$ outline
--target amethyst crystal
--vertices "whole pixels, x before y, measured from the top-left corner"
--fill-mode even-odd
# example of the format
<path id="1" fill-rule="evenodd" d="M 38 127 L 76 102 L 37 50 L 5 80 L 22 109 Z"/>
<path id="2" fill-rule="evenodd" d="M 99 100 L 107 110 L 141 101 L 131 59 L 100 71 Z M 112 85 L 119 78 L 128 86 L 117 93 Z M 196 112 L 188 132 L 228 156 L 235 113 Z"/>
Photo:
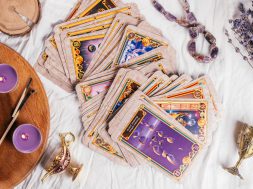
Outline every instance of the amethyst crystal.
<path id="1" fill-rule="evenodd" d="M 191 55 L 196 54 L 196 44 L 195 40 L 190 40 L 188 43 L 187 47 L 188 51 Z"/>
<path id="2" fill-rule="evenodd" d="M 218 54 L 219 50 L 216 46 L 212 46 L 211 44 L 210 49 L 210 55 L 212 59 L 216 58 Z"/>

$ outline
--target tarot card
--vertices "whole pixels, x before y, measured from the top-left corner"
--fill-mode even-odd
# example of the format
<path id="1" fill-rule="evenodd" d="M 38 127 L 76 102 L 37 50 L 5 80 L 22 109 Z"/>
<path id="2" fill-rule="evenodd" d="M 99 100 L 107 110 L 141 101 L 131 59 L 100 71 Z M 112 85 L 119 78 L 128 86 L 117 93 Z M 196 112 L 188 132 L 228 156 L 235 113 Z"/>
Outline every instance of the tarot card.
<path id="1" fill-rule="evenodd" d="M 156 48 L 162 46 L 169 46 L 168 42 L 165 39 L 150 32 L 146 32 L 146 31 L 140 28 L 133 26 L 128 26 L 125 31 L 122 38 L 119 48 L 116 54 L 117 54 L 114 60 L 114 63 L 116 66 L 125 63 L 133 58 L 137 57 L 150 51 L 151 51 Z"/>
<path id="2" fill-rule="evenodd" d="M 144 101 L 137 101 L 134 106 L 122 120 L 118 126 L 120 129 L 112 134 L 112 139 L 139 157 L 150 162 L 150 164 L 166 173 L 177 180 L 180 180 L 193 163 L 199 153 L 202 146 L 198 141 L 177 122 L 170 116 L 165 116 L 162 111 L 159 112 L 156 108 L 152 108 L 152 106 Z M 113 124 L 114 118 L 109 124 Z"/>
<path id="3" fill-rule="evenodd" d="M 65 20 L 66 21 L 71 20 L 75 15 L 78 11 L 81 6 L 85 6 L 88 2 L 89 3 L 90 0 L 85 1 L 87 2 L 79 1 L 71 11 L 70 13 Z M 55 50 L 57 50 L 57 48 L 54 37 L 53 35 L 50 35 L 47 40 L 46 40 L 46 46 L 45 51 L 47 50 L 48 55 L 51 56 L 50 51 L 51 53 L 51 50 L 50 46 L 48 50 L 47 47 L 48 47 L 47 44 L 51 45 L 49 44 L 51 44 L 53 48 L 52 49 L 53 52 L 52 53 L 55 53 Z M 50 57 L 53 59 L 54 59 L 53 57 L 55 56 Z M 51 42 L 49 43 L 47 43 L 47 42 Z M 56 54 L 57 56 L 57 53 Z"/>
<path id="4" fill-rule="evenodd" d="M 110 27 L 112 22 L 114 18 L 115 17 L 111 17 L 107 18 L 108 17 L 100 19 L 99 19 L 95 21 L 89 22 L 85 24 L 80 25 L 80 26 L 68 29 L 65 30 L 60 33 L 60 37 L 61 41 L 65 41 L 63 40 L 67 37 L 71 37 L 79 35 L 83 35 L 84 34 L 101 30 L 106 29 Z"/>
<path id="5" fill-rule="evenodd" d="M 96 13 L 101 12 L 108 10 L 113 9 L 120 6 L 123 6 L 123 3 L 121 1 L 117 0 L 94 0 L 89 3 L 89 4 L 85 9 L 85 10 L 78 14 L 77 18 L 79 18 L 91 15 Z"/>
<path id="6" fill-rule="evenodd" d="M 125 154 L 122 153 L 122 149 L 119 148 L 117 144 L 110 145 L 107 141 L 103 140 L 105 139 L 99 135 L 96 130 L 97 125 L 100 125 L 102 119 L 104 117 L 103 108 L 99 110 L 99 112 L 103 111 L 102 112 L 103 117 L 102 118 L 98 113 L 94 119 L 95 120 L 97 121 L 98 120 L 98 124 L 93 124 L 93 121 L 89 128 L 86 132 L 84 136 L 83 142 L 91 148 L 101 153 L 114 161 L 121 161 L 126 159 Z M 126 69 L 123 69 L 119 71 L 119 74 L 125 73 Z M 118 81 L 117 78 L 119 78 L 118 74 L 115 81 Z M 101 118 L 97 119 L 97 117 L 101 117 Z M 113 90 L 113 87 L 112 89 L 109 90 Z M 101 106 L 104 107 L 104 105 Z"/>
<path id="7" fill-rule="evenodd" d="M 84 129 L 87 130 L 92 122 L 96 116 L 97 112 L 98 113 L 100 106 L 98 103 L 97 105 L 92 107 L 92 109 L 91 109 L 85 113 L 82 117 L 82 121 Z"/>
<path id="8" fill-rule="evenodd" d="M 80 35 L 88 34 L 89 33 L 103 30 L 109 28 L 113 20 L 113 17 L 109 18 L 105 18 L 99 19 L 95 21 L 80 25 L 80 26 L 69 29 L 67 29 L 63 31 L 59 31 L 59 32 L 55 34 L 55 39 L 60 57 L 62 62 L 65 62 L 66 58 L 66 56 L 64 53 L 65 45 L 64 41 L 68 38 Z"/>
<path id="9" fill-rule="evenodd" d="M 65 49 L 64 44 L 65 43 L 63 43 L 66 37 L 72 37 L 78 35 L 82 35 L 88 33 L 97 31 L 105 29 L 110 27 L 111 22 L 112 24 L 113 17 L 109 18 L 104 18 L 96 20 L 97 21 L 88 22 L 77 27 L 72 28 L 64 30 L 58 30 L 58 32 L 54 34 L 54 37 L 56 45 L 58 52 L 59 57 L 60 55 L 61 62 L 65 62 L 66 58 L 66 55 L 64 55 L 64 50 L 62 49 Z"/>
<path id="10" fill-rule="evenodd" d="M 65 73 L 61 60 L 58 53 L 58 49 L 54 46 L 53 45 L 50 41 L 50 39 L 47 39 L 45 42 L 45 51 L 48 56 L 54 61 L 52 62 L 55 67 L 57 67 L 57 69 L 63 73 Z"/>
<path id="11" fill-rule="evenodd" d="M 88 147 L 93 150 L 103 155 L 114 162 L 124 165 L 127 165 L 127 163 L 125 160 L 125 158 L 121 151 L 121 150 L 117 144 L 114 146 L 109 145 L 98 133 L 95 133 L 92 137 L 90 141 L 89 142 Z"/>
<path id="12" fill-rule="evenodd" d="M 96 117 L 90 126 L 85 134 L 83 142 L 84 144 L 88 144 L 88 143 L 90 139 L 94 134 L 97 130 L 100 125 L 103 124 L 104 124 L 104 120 L 106 119 L 108 114 L 105 113 L 107 108 L 106 107 L 107 102 L 109 101 L 111 97 L 115 92 L 118 89 L 115 87 L 117 83 L 120 83 L 125 76 L 128 70 L 126 69 L 120 69 L 117 75 L 113 81 L 113 82 L 107 94 L 102 103 L 98 113 L 97 113 Z"/>
<path id="13" fill-rule="evenodd" d="M 99 19 L 111 17 L 115 17 L 117 13 L 125 13 L 131 15 L 135 17 L 140 15 L 138 11 L 137 6 L 134 4 L 127 4 L 122 7 L 112 9 L 97 13 L 92 15 L 86 16 L 84 18 L 74 19 L 76 20 L 71 20 L 67 22 L 56 25 L 54 29 L 55 37 L 56 38 L 60 36 L 57 36 L 57 33 L 59 33 L 64 30 L 72 28 L 77 27 L 86 23 L 87 23 L 98 20 Z M 66 64 L 63 64 L 65 72 L 68 73 L 68 70 Z"/>
<path id="14" fill-rule="evenodd" d="M 63 74 L 65 75 L 65 73 L 64 69 L 62 65 L 62 63 L 60 59 L 59 58 L 58 60 L 59 56 L 58 57 L 54 56 L 55 55 L 51 53 L 55 53 L 51 51 L 47 48 L 45 48 L 45 52 L 48 56 L 48 58 L 44 65 L 45 66 L 49 65 L 53 67 Z M 66 77 L 68 78 L 67 75 Z"/>
<path id="15" fill-rule="evenodd" d="M 120 71 L 116 78 L 113 82 L 110 89 L 106 95 L 104 99 L 103 103 L 99 112 L 102 117 L 98 117 L 100 118 L 96 120 L 99 120 L 103 125 L 104 123 L 103 122 L 107 120 L 108 117 L 112 114 L 123 104 L 125 99 L 131 95 L 133 91 L 137 89 L 141 82 L 146 79 L 144 75 L 143 75 L 137 71 L 131 71 L 127 72 L 126 70 L 120 70 Z M 99 128 L 100 124 L 94 122 L 97 128 Z M 111 105 L 115 102 L 116 100 L 115 105 Z"/>
<path id="16" fill-rule="evenodd" d="M 171 48 L 171 49 L 167 47 L 161 46 L 151 51 L 139 56 L 132 59 L 127 62 L 120 65 L 118 66 L 121 67 L 127 67 L 133 65 L 145 65 L 151 63 L 156 62 L 162 59 L 166 59 L 170 65 L 171 69 L 171 72 L 175 72 L 176 71 L 175 64 L 175 50 Z"/>
<path id="17" fill-rule="evenodd" d="M 91 124 L 94 120 L 95 119 L 97 112 L 98 114 L 99 108 L 98 109 L 98 110 L 95 109 L 96 107 L 92 110 L 91 110 L 90 114 L 89 114 L 85 117 L 86 118 L 82 117 L 82 124 L 85 131 L 88 129 L 86 128 L 89 128 Z"/>
<path id="18" fill-rule="evenodd" d="M 39 57 L 37 62 L 35 66 L 34 67 L 37 71 L 45 77 L 50 80 L 61 88 L 68 92 L 73 92 L 73 88 L 67 77 L 61 73 L 56 69 L 49 64 L 46 64 L 47 61 L 50 61 L 50 59 L 48 55 L 47 55 L 45 51 L 43 51 Z M 47 66 L 48 68 L 48 69 L 46 68 Z"/>
<path id="19" fill-rule="evenodd" d="M 73 87 L 68 84 L 70 83 L 66 83 L 63 81 L 59 80 L 59 78 L 57 78 L 52 74 L 44 67 L 42 66 L 38 63 L 37 62 L 34 66 L 34 69 L 37 71 L 46 78 L 52 82 L 56 85 L 61 88 L 67 92 L 71 93 L 75 91 L 74 90 Z"/>
<path id="20" fill-rule="evenodd" d="M 159 60 L 159 61 L 148 64 L 147 65 L 145 64 L 141 66 L 140 65 L 140 69 L 135 67 L 136 66 L 129 66 L 129 68 L 134 69 L 136 69 L 140 71 L 146 75 L 148 77 L 149 77 L 155 73 L 156 71 L 160 71 L 167 75 L 171 73 L 171 69 L 170 65 L 166 59 L 163 59 Z"/>
<path id="21" fill-rule="evenodd" d="M 188 75 L 184 74 L 179 77 L 173 82 L 168 86 L 160 91 L 153 96 L 160 97 L 162 95 L 166 95 L 170 92 L 177 89 L 178 88 L 182 85 L 186 83 L 188 83 L 193 79 Z"/>
<path id="22" fill-rule="evenodd" d="M 168 86 L 179 77 L 176 75 L 171 75 L 173 76 L 169 77 L 168 76 L 164 78 L 164 82 L 160 85 L 158 86 L 160 87 L 156 88 L 153 92 L 151 92 L 149 96 L 151 97 L 158 93 L 158 92 L 162 90 Z"/>
<path id="23" fill-rule="evenodd" d="M 130 152 L 123 147 L 121 146 L 117 143 L 113 141 L 106 131 L 105 130 L 105 135 L 100 135 L 100 137 L 102 137 L 106 143 L 110 145 L 111 146 L 117 146 L 125 160 L 129 165 L 133 167 L 137 166 L 141 164 L 141 162 L 138 157 L 137 159 L 131 152 Z M 105 128 L 105 126 L 102 126 L 102 128 Z"/>
<path id="24" fill-rule="evenodd" d="M 90 100 L 80 105 L 80 111 L 82 116 L 91 109 L 95 106 L 99 105 L 99 107 L 102 103 L 105 96 L 107 92 L 108 91 L 104 91 L 99 94 L 95 96 Z"/>
<path id="25" fill-rule="evenodd" d="M 113 78 L 117 75 L 117 71 L 115 70 L 107 70 L 102 72 L 101 72 L 90 76 L 82 80 L 82 81 L 86 81 L 93 80 L 99 78 L 105 77 L 107 76 L 111 76 Z"/>
<path id="26" fill-rule="evenodd" d="M 65 61 L 63 54 L 63 51 L 64 47 L 62 47 L 61 42 L 62 41 L 64 41 L 64 35 L 66 38 L 66 34 L 65 30 L 61 30 L 57 29 L 57 25 L 56 27 L 54 36 L 56 44 L 58 48 L 59 52 L 62 62 L 66 62 Z M 84 32 L 82 29 L 80 32 L 81 27 L 83 28 L 96 23 L 101 22 L 101 20 L 108 20 L 109 18 L 110 17 L 112 23 L 113 15 L 107 18 L 107 17 L 99 19 L 93 20 L 95 21 L 86 22 L 82 24 L 75 26 L 77 27 L 70 27 L 70 29 L 65 29 L 67 30 L 71 30 L 71 28 L 73 29 L 72 30 L 76 28 L 76 29 L 80 28 L 79 31 L 72 31 L 70 35 L 68 32 L 68 35 L 69 37 L 74 35 L 78 35 L 84 34 Z M 92 4 L 96 7 L 86 7 L 88 8 L 84 10 L 87 11 L 89 11 L 90 10 L 92 14 L 88 14 L 90 15 L 102 12 L 103 11 L 99 11 L 95 5 L 98 3 L 102 3 L 100 2 L 95 2 Z M 107 6 L 109 11 L 110 7 L 110 6 Z M 108 2 L 104 2 L 105 5 Z M 88 31 L 86 30 L 84 31 L 86 32 Z M 103 10 L 105 10 L 104 8 Z"/>
<path id="27" fill-rule="evenodd" d="M 76 85 L 76 90 L 79 101 L 81 104 L 90 100 L 91 99 L 95 96 L 104 91 L 107 91 L 109 88 L 112 82 L 113 78 L 111 76 L 107 76 L 105 77 L 96 79 L 82 82 Z"/>
<path id="28" fill-rule="evenodd" d="M 60 71 L 51 63 L 54 61 L 49 58 L 51 57 L 48 57 L 44 64 L 44 66 L 48 71 L 49 69 L 50 74 L 54 75 L 55 77 L 64 82 L 69 83 L 69 85 L 71 85 L 70 81 L 65 75 L 65 74 Z"/>
<path id="29" fill-rule="evenodd" d="M 110 117 L 114 115 L 115 113 L 125 102 L 134 92 L 138 90 L 138 89 L 148 78 L 146 77 L 138 71 L 134 70 L 132 70 L 128 72 L 127 73 L 120 83 L 116 79 L 116 83 L 114 83 L 114 85 L 117 89 L 115 93 L 109 93 L 108 96 L 105 97 L 105 99 L 108 99 L 107 103 L 105 103 L 102 105 L 106 107 L 106 112 L 105 121 Z"/>
<path id="30" fill-rule="evenodd" d="M 87 1 L 79 0 L 75 6 L 71 11 L 70 13 L 65 20 L 67 21 L 68 20 L 75 19 L 75 17 L 79 15 L 81 11 L 82 12 L 83 12 L 89 4 L 91 1 L 92 0 L 85 0 Z"/>
<path id="31" fill-rule="evenodd" d="M 139 17 L 140 15 L 140 14 L 136 5 L 134 4 L 126 4 L 122 7 L 114 8 L 115 9 L 108 10 L 91 15 L 87 16 L 81 18 L 68 21 L 67 22 L 56 25 L 54 29 L 54 32 L 57 33 L 61 30 L 63 31 L 64 30 L 79 26 L 86 23 L 98 20 L 99 19 L 109 17 L 113 15 L 114 15 L 114 17 L 119 13 L 123 13 L 128 14 L 134 17 Z"/>
<path id="32" fill-rule="evenodd" d="M 108 108 L 104 111 L 103 115 L 107 115 L 104 118 L 104 124 L 100 124 L 97 129 L 99 134 L 104 138 L 107 143 L 113 146 L 115 145 L 113 141 L 111 140 L 110 136 L 107 131 L 107 120 L 112 118 L 111 117 L 123 106 L 124 103 L 131 95 L 135 91 L 140 87 L 141 83 L 145 83 L 143 82 L 148 79 L 146 77 L 139 72 L 134 70 L 133 71 L 129 71 L 124 78 L 122 82 L 116 82 L 120 84 L 121 85 L 114 85 L 116 86 L 118 90 L 113 95 L 107 94 L 110 96 L 109 100 L 106 105 L 102 104 Z M 132 166 L 135 166 L 139 164 L 139 163 L 136 158 L 123 149 L 121 149 L 127 162 Z"/>
<path id="33" fill-rule="evenodd" d="M 128 72 L 127 73 L 121 82 L 115 80 L 114 85 L 117 90 L 115 93 L 108 93 L 104 101 L 108 102 L 107 103 L 103 103 L 103 107 L 106 107 L 106 109 L 103 113 L 103 117 L 100 118 L 100 123 L 95 125 L 97 125 L 97 130 L 100 135 L 106 142 L 112 146 L 116 145 L 111 139 L 106 130 L 107 128 L 107 119 L 111 117 L 118 110 L 131 95 L 134 91 L 136 91 L 139 87 L 147 78 L 139 72 L 134 70 Z M 123 149 L 121 149 L 122 154 L 123 154 L 126 159 L 126 160 L 131 166 L 138 165 L 139 163 L 133 156 Z M 107 101 L 106 99 L 111 99 Z"/>
<path id="34" fill-rule="evenodd" d="M 139 89 L 140 90 L 148 96 L 154 91 L 161 85 L 163 84 L 168 77 L 168 76 L 164 74 L 160 71 L 155 72 Z"/>
<path id="35" fill-rule="evenodd" d="M 166 95 L 159 96 L 159 98 L 166 98 L 170 99 L 173 98 L 173 99 L 176 98 L 193 99 L 206 99 L 210 100 L 210 98 L 208 90 L 206 86 L 195 86 L 197 87 L 193 87 L 186 89 L 173 91 L 169 93 Z M 159 99 L 155 97 L 154 97 L 154 98 Z"/>
<path id="36" fill-rule="evenodd" d="M 153 101 L 160 106 L 162 108 L 171 116 L 194 135 L 201 143 L 206 143 L 208 136 L 209 126 L 210 128 L 209 121 L 209 108 L 208 101 L 201 99 L 162 99 L 158 100 Z"/>
<path id="37" fill-rule="evenodd" d="M 86 71 L 86 75 L 89 76 L 100 73 L 101 72 L 112 70 L 116 71 L 118 70 L 117 68 L 113 68 L 111 67 L 113 60 L 111 56 L 106 56 L 106 57 L 96 68 L 96 64 L 93 71 L 92 68 L 90 71 Z M 114 48 L 110 54 L 112 55 L 115 54 L 116 50 L 117 52 L 117 46 L 115 49 Z M 90 64 L 93 65 L 93 63 Z"/>
<path id="38" fill-rule="evenodd" d="M 211 99 L 216 112 L 216 116 L 219 116 L 220 108 L 220 104 L 221 104 L 216 92 L 215 93 L 215 89 L 211 80 L 207 75 L 206 75 L 183 85 L 176 89 L 179 90 L 185 89 L 200 85 L 203 85 L 207 87 L 209 91 L 210 99 Z"/>
<path id="39" fill-rule="evenodd" d="M 106 30 L 102 30 L 102 31 L 92 33 L 68 38 L 67 37 L 64 43 L 67 48 L 65 49 L 66 57 L 67 64 L 70 75 L 70 79 L 72 83 L 76 83 L 76 82 L 81 80 L 82 79 L 85 72 L 90 63 L 95 52 L 99 47 L 100 43 L 101 43 L 105 36 Z"/>
<path id="40" fill-rule="evenodd" d="M 137 25 L 139 22 L 139 18 L 136 18 L 125 14 L 119 13 L 115 18 L 111 26 L 106 35 L 104 40 L 101 45 L 101 47 L 96 53 L 93 60 L 92 61 L 94 62 L 90 68 L 88 68 L 87 74 L 96 73 L 102 70 L 105 70 L 108 66 L 109 65 L 105 64 L 104 59 L 110 59 L 109 63 L 110 62 L 113 61 L 114 55 L 114 49 L 118 48 L 118 45 L 120 41 L 126 26 L 129 25 Z M 111 58 L 108 57 L 110 56 Z"/>
<path id="41" fill-rule="evenodd" d="M 63 68 L 61 60 L 60 61 L 59 56 L 56 55 L 55 57 L 55 52 L 56 54 L 57 53 L 57 49 L 56 52 L 53 51 L 56 50 L 52 48 L 54 47 L 46 47 L 44 51 L 46 53 L 48 57 L 44 64 L 44 66 L 45 66 L 49 65 L 53 67 L 63 74 L 65 75 L 65 72 Z"/>

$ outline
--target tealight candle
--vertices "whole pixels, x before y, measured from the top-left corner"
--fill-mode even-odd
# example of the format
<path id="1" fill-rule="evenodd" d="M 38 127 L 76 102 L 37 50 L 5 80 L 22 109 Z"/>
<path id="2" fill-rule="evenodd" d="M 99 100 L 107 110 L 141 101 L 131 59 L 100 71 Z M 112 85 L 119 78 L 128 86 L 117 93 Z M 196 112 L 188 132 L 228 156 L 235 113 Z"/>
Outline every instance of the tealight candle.
<path id="1" fill-rule="evenodd" d="M 16 86 L 18 81 L 18 78 L 17 74 L 15 70 L 12 66 L 5 64 L 0 64 L 0 93 L 7 93 L 13 90 Z"/>
<path id="2" fill-rule="evenodd" d="M 16 128 L 13 134 L 12 140 L 14 145 L 17 150 L 23 153 L 31 153 L 38 149 L 39 145 L 40 146 L 42 139 L 41 133 L 40 133 L 39 129 L 34 126 L 30 124 L 23 124 Z"/>

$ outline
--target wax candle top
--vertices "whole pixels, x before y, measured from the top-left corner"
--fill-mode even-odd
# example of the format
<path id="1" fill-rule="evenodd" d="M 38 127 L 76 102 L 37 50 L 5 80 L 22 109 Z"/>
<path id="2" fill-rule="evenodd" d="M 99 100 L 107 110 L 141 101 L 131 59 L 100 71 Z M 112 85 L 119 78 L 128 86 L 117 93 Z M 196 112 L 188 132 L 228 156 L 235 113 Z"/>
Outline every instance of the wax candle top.
<path id="1" fill-rule="evenodd" d="M 18 81 L 18 77 L 16 71 L 12 66 L 5 64 L 0 64 L 0 93 L 7 93 L 13 90 L 16 86 Z"/>
<path id="2" fill-rule="evenodd" d="M 42 137 L 40 132 L 39 129 L 34 126 L 30 124 L 23 124 L 16 128 L 13 134 L 12 140 L 14 145 L 17 150 L 23 153 L 31 153 L 38 149 L 42 141 Z"/>

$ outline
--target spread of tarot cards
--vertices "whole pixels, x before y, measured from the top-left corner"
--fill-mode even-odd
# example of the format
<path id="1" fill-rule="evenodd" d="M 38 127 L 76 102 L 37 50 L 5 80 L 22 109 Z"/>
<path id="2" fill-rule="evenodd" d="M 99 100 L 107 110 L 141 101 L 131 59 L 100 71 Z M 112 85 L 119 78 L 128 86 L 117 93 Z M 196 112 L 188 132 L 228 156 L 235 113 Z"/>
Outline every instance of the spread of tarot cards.
<path id="1" fill-rule="evenodd" d="M 139 12 L 136 4 L 125 4 L 117 0 L 92 0 L 80 2 L 66 21 L 55 26 L 53 34 L 45 42 L 46 47 L 35 66 L 36 70 L 67 92 L 76 92 L 80 103 L 81 118 L 85 132 L 82 139 L 83 143 L 91 149 L 102 154 L 117 163 L 132 166 L 137 166 L 146 162 L 178 180 L 192 167 L 204 147 L 210 145 L 213 131 L 217 125 L 216 121 L 220 114 L 220 103 L 210 78 L 206 75 L 194 79 L 186 74 L 176 74 L 175 57 L 175 51 L 163 36 L 159 30 L 151 26 Z"/>

